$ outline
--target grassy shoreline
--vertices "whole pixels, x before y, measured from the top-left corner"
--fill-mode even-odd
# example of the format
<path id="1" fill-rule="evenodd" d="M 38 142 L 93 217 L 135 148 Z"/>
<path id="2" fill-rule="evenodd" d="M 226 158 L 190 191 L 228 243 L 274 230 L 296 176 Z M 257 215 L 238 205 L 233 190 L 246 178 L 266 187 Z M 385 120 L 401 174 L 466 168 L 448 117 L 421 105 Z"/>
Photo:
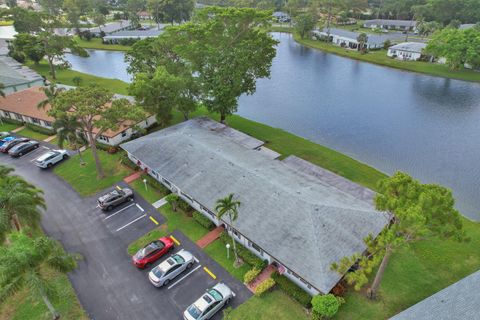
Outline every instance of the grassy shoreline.
<path id="1" fill-rule="evenodd" d="M 90 41 L 84 40 L 77 36 L 73 37 L 81 48 L 88 49 L 102 50 L 113 51 L 127 51 L 131 50 L 131 46 L 116 44 L 104 44 L 100 38 L 92 38 Z"/>

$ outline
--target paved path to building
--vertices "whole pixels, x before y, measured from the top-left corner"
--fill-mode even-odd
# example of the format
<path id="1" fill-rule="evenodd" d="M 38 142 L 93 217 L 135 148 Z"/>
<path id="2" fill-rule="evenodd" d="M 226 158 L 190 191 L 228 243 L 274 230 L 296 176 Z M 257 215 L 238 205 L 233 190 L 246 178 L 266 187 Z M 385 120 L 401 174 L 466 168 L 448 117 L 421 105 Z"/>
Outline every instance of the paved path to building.
<path id="1" fill-rule="evenodd" d="M 167 196 L 165 196 L 165 197 L 157 201 L 152 204 L 154 208 L 155 207 L 157 209 L 161 207 L 167 203 L 167 199 L 166 201 Z"/>
<path id="2" fill-rule="evenodd" d="M 56 138 L 57 136 L 55 135 L 51 135 L 53 136 L 50 136 L 43 140 L 45 142 L 50 142 Z"/>
<path id="3" fill-rule="evenodd" d="M 25 126 L 21 126 L 17 128 L 12 130 L 11 132 L 14 133 L 16 133 L 26 128 Z"/>
<path id="4" fill-rule="evenodd" d="M 269 278 L 271 278 L 272 273 L 276 271 L 277 269 L 276 267 L 272 265 L 268 265 L 252 282 L 247 285 L 247 288 L 253 293 L 255 293 L 256 288 L 263 282 Z"/>
<path id="5" fill-rule="evenodd" d="M 221 234 L 224 230 L 223 226 L 220 226 L 211 231 L 195 243 L 202 249 L 206 247 L 214 241 L 219 238 Z"/>
<path id="6" fill-rule="evenodd" d="M 128 184 L 140 178 L 142 173 L 143 172 L 139 171 L 137 172 L 136 172 L 131 175 L 124 178 L 123 181 Z"/>

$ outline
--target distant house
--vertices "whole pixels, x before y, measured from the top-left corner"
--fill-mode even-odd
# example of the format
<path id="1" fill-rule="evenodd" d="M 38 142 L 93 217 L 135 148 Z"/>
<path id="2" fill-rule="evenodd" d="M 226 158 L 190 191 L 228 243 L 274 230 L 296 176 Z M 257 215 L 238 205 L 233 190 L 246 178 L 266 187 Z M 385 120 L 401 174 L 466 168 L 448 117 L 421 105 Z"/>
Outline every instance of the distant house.
<path id="1" fill-rule="evenodd" d="M 291 20 L 291 19 L 290 15 L 284 12 L 277 11 L 272 14 L 273 18 L 278 22 L 290 22 Z"/>
<path id="2" fill-rule="evenodd" d="M 388 49 L 387 56 L 401 60 L 416 61 L 420 59 L 425 56 L 424 52 L 423 52 L 427 45 L 427 44 L 423 43 L 413 42 L 405 42 L 392 46 Z"/>
<path id="3" fill-rule="evenodd" d="M 378 28 L 386 30 L 397 30 L 404 31 L 406 30 L 413 31 L 416 29 L 417 23 L 416 21 L 406 20 L 393 20 L 379 19 L 376 19 L 372 20 L 368 20 L 364 22 L 363 26 L 366 28 L 376 29 Z"/>
<path id="4" fill-rule="evenodd" d="M 425 299 L 391 318 L 391 320 L 408 320 L 412 319 L 419 320 L 438 320 L 467 319 L 471 320 L 480 319 L 480 271 L 478 271 Z"/>
<path id="5" fill-rule="evenodd" d="M 142 12 L 138 12 L 137 15 L 140 18 L 138 19 L 144 20 L 148 20 L 152 19 L 152 15 L 147 11 L 140 11 Z"/>
<path id="6" fill-rule="evenodd" d="M 146 29 L 142 30 L 127 30 L 115 32 L 110 34 L 103 37 L 103 41 L 107 43 L 117 43 L 124 39 L 134 39 L 139 40 L 152 37 L 158 37 L 163 31 L 162 27 L 161 29 L 155 28 Z"/>
<path id="7" fill-rule="evenodd" d="M 320 40 L 322 39 L 326 39 L 333 44 L 342 47 L 354 50 L 360 50 L 359 46 L 358 37 L 360 33 L 349 31 L 342 29 L 331 28 L 329 33 L 326 28 L 322 30 L 313 30 L 313 37 Z M 364 44 L 364 49 L 370 49 L 383 48 L 384 44 L 388 39 L 387 37 L 382 35 L 378 35 L 368 34 L 368 40 L 366 44 Z"/>
<path id="8" fill-rule="evenodd" d="M 55 119 L 47 114 L 50 107 L 48 104 L 44 109 L 37 108 L 38 104 L 47 98 L 41 87 L 34 87 L 7 95 L 5 98 L 0 97 L 0 117 L 3 118 L 16 120 L 25 123 L 29 123 L 49 129 L 53 129 L 52 125 Z M 129 139 L 135 132 L 133 128 L 134 123 L 126 121 L 120 125 L 117 131 L 109 130 L 103 133 L 98 139 L 99 142 L 109 145 L 115 146 Z M 150 116 L 147 119 L 136 124 L 139 127 L 146 128 L 152 125 L 156 122 L 155 116 Z M 123 98 L 132 99 L 132 97 L 118 95 L 113 98 Z"/>
<path id="9" fill-rule="evenodd" d="M 131 21 L 129 20 L 119 20 L 117 21 L 111 22 L 101 26 L 90 28 L 81 28 L 81 31 L 90 31 L 91 34 L 96 37 L 100 37 L 102 32 L 106 35 L 109 35 L 115 32 L 132 29 Z"/>
<path id="10" fill-rule="evenodd" d="M 44 85 L 44 78 L 37 73 L 31 69 L 22 65 L 12 58 L 5 55 L 0 55 L 0 81 L 4 86 L 3 92 L 7 95 L 24 89 L 36 86 L 40 86 Z"/>
<path id="11" fill-rule="evenodd" d="M 277 268 L 279 272 L 313 295 L 330 292 L 341 279 L 342 275 L 331 270 L 331 264 L 355 253 L 362 253 L 366 248 L 363 239 L 370 234 L 375 238 L 386 225 L 388 219 L 380 212 L 376 211 L 373 202 L 374 192 L 293 155 L 281 160 L 278 153 L 265 147 L 264 142 L 207 118 L 195 118 L 122 144 L 121 148 L 127 152 L 129 159 L 158 181 L 174 192 L 195 209 L 218 226 L 223 226 L 234 239 L 257 256 Z M 218 219 L 215 214 L 216 201 L 233 192 L 241 202 L 238 218 L 234 223 Z"/>
<path id="12" fill-rule="evenodd" d="M 476 24 L 461 24 L 459 27 L 459 29 L 463 30 L 470 29 L 474 27 L 475 27 Z"/>

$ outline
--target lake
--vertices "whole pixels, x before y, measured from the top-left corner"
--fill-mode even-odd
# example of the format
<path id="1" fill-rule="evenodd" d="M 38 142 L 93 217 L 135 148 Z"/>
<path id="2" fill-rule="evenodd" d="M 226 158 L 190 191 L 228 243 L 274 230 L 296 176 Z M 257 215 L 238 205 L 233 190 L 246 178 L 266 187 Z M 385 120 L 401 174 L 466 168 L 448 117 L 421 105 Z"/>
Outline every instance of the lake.
<path id="1" fill-rule="evenodd" d="M 442 184 L 453 189 L 457 204 L 462 213 L 473 219 L 480 220 L 480 198 L 478 194 L 480 182 L 480 84 L 427 76 L 383 67 L 353 60 L 307 48 L 296 43 L 289 34 L 274 33 L 274 37 L 280 40 L 270 79 L 258 80 L 257 91 L 253 96 L 242 96 L 239 102 L 238 115 L 283 129 L 339 151 L 388 173 L 400 170 L 408 172 L 423 182 Z M 94 51 L 89 58 L 66 56 L 76 70 L 100 76 L 130 81 L 121 52 Z"/>

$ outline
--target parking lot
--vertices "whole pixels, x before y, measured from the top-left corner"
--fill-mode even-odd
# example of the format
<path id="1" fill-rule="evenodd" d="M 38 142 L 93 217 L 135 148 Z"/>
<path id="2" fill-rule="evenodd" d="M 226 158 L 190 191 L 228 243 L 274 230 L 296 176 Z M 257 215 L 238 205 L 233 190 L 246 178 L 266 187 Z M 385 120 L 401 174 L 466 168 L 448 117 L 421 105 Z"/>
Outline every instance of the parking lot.
<path id="1" fill-rule="evenodd" d="M 76 270 L 69 275 L 81 303 L 91 319 L 182 319 L 182 312 L 209 288 L 219 282 L 227 284 L 236 294 L 230 306 L 235 307 L 244 302 L 251 294 L 243 284 L 234 278 L 181 232 L 175 231 L 171 235 L 176 244 L 174 252 L 184 249 L 189 251 L 195 256 L 196 262 L 190 269 L 181 274 L 164 288 L 156 288 L 149 282 L 148 273 L 152 269 L 139 270 L 133 264 L 126 250 L 129 244 L 141 236 L 164 223 L 166 219 L 151 205 L 136 193 L 133 201 L 125 203 L 109 212 L 103 212 L 97 205 L 98 196 L 119 187 L 123 189 L 127 185 L 120 182 L 94 196 L 83 198 L 64 181 L 48 170 L 41 170 L 30 163 L 38 156 L 49 149 L 58 148 L 42 141 L 40 148 L 18 159 L 14 159 L 4 154 L 0 154 L 0 163 L 15 167 L 17 173 L 44 190 L 48 208 L 42 219 L 42 226 L 49 235 L 61 241 L 67 251 L 80 253 L 83 257 Z M 222 319 L 221 311 L 211 319 Z M 157 265 L 167 257 L 161 257 L 152 267 Z"/>

